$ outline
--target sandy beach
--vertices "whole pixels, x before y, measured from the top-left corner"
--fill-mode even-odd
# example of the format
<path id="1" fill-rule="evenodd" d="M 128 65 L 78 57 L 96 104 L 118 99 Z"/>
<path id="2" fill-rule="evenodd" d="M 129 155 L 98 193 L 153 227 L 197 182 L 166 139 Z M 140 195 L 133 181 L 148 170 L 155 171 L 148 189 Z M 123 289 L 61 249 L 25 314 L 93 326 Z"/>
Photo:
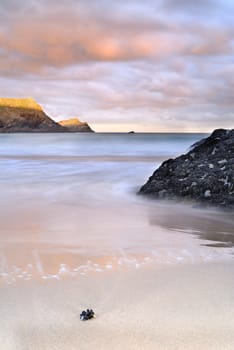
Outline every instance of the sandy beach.
<path id="1" fill-rule="evenodd" d="M 171 150 L 180 152 L 196 140 L 197 135 L 172 135 L 136 135 L 129 147 L 129 137 L 125 135 L 96 135 L 87 136 L 53 135 L 10 135 L 2 138 L 0 188 L 0 350 L 85 350 L 90 348 L 100 350 L 232 350 L 234 346 L 234 266 L 233 262 L 234 232 L 233 213 L 210 208 L 200 208 L 187 203 L 151 201 L 136 195 L 137 190 L 157 165 L 158 157 L 165 153 L 166 158 L 172 157 Z M 97 319 L 84 322 L 80 321 L 79 314 L 85 308 L 93 308 L 97 315 Z"/>
<path id="2" fill-rule="evenodd" d="M 202 349 L 223 350 L 234 349 L 234 263 L 223 263 L 184 265 L 158 268 L 154 266 L 133 271 L 109 272 L 101 274 L 95 273 L 91 276 L 81 276 L 75 279 L 65 279 L 61 281 L 51 280 L 41 282 L 31 281 L 18 283 L 14 286 L 5 286 L 1 288 L 0 297 L 1 325 L 0 330 L 1 348 L 5 350 L 28 350 L 103 349 L 161 349 L 165 350 L 176 349 Z M 96 319 L 84 322 L 79 320 L 79 312 L 88 307 L 92 307 L 97 315 Z"/>

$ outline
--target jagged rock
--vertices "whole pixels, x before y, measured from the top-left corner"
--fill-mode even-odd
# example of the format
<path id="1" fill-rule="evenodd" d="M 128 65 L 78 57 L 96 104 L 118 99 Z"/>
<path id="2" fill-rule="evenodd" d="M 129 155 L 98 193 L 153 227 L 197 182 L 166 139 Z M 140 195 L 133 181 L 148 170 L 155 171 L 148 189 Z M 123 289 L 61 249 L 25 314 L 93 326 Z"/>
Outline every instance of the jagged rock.
<path id="1" fill-rule="evenodd" d="M 64 127 L 70 132 L 94 132 L 88 124 L 89 123 L 83 122 L 82 123 L 79 119 L 75 118 L 71 118 L 73 119 L 70 119 L 59 121 L 59 124 Z"/>
<path id="2" fill-rule="evenodd" d="M 66 131 L 66 130 L 46 115 L 39 104 L 37 104 L 35 100 L 31 98 L 0 98 L 0 132 L 8 133 L 21 132 L 62 132 Z"/>
<path id="3" fill-rule="evenodd" d="M 150 196 L 156 198 L 166 198 L 171 199 L 180 198 L 191 199 L 200 202 L 218 206 L 234 208 L 234 129 L 231 130 L 217 129 L 208 137 L 195 144 L 189 152 L 174 159 L 170 159 L 164 162 L 153 174 L 148 180 L 146 184 L 142 186 L 139 192 L 141 194 Z"/>

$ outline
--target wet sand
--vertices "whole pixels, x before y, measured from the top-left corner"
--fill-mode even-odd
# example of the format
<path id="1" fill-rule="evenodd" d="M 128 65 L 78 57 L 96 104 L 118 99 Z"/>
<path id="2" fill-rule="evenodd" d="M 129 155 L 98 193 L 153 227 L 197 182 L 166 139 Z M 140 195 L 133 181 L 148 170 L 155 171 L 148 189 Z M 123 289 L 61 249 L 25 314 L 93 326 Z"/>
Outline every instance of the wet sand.
<path id="1" fill-rule="evenodd" d="M 206 210 L 180 204 L 165 204 L 157 202 L 145 201 L 136 196 L 128 197 L 125 204 L 121 195 L 120 200 L 101 201 L 86 203 L 79 197 L 76 202 L 67 202 L 62 198 L 47 206 L 43 205 L 44 201 L 36 202 L 30 198 L 22 204 L 15 198 L 15 206 L 9 204 L 0 211 L 0 284 L 14 284 L 21 280 L 63 278 L 64 276 L 77 277 L 95 272 L 104 272 L 108 270 L 133 270 L 140 267 L 181 264 L 186 263 L 190 264 L 208 262 L 233 261 L 233 237 L 234 227 L 232 214 L 210 209 Z M 12 217 L 12 206 L 14 210 L 14 221 Z"/>
<path id="2" fill-rule="evenodd" d="M 73 279 L 69 278 L 60 281 L 50 280 L 39 282 L 35 280 L 18 282 L 14 285 L 1 287 L 0 294 L 0 303 L 1 321 L 0 334 L 1 348 L 5 350 L 45 350 L 110 349 L 130 349 L 185 350 L 195 349 L 230 350 L 234 348 L 234 265 L 231 261 L 222 263 L 207 263 L 156 268 L 156 266 L 129 271 L 111 271 L 100 274 L 94 273 L 88 276 L 82 276 Z M 98 317 L 92 321 L 83 322 L 79 321 L 79 312 L 86 307 L 93 307 Z"/>

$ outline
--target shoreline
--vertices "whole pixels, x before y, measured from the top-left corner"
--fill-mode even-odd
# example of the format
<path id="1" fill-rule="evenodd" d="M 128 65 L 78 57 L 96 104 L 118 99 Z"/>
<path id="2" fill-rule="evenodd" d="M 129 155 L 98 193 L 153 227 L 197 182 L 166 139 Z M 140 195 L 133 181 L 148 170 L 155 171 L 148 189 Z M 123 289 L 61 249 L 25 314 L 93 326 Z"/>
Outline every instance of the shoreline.
<path id="1" fill-rule="evenodd" d="M 49 245 L 42 246 L 38 251 L 29 249 L 25 247 L 25 243 L 17 245 L 21 253 L 17 255 L 17 249 L 11 245 L 8 252 L 5 246 L 5 253 L 2 257 L 0 267 L 0 288 L 5 285 L 9 285 L 16 286 L 22 283 L 29 284 L 35 282 L 54 280 L 63 282 L 71 279 L 78 280 L 82 277 L 92 278 L 96 275 L 98 276 L 112 274 L 134 273 L 152 270 L 158 271 L 188 266 L 194 266 L 203 264 L 228 263 L 233 263 L 233 247 L 211 244 L 208 240 L 204 240 L 196 247 L 192 244 L 196 237 L 191 240 L 189 236 L 185 239 L 187 233 L 183 235 L 182 231 L 180 236 L 173 240 L 172 235 L 164 238 L 171 239 L 171 243 L 174 247 L 158 247 L 157 251 L 147 252 L 130 250 L 127 255 L 124 251 L 119 255 L 110 253 L 105 255 L 93 254 L 87 255 L 79 253 L 76 247 L 67 247 L 67 250 L 59 246 Z M 182 242 L 178 245 L 179 239 Z"/>
<path id="2" fill-rule="evenodd" d="M 39 283 L 35 280 L 11 286 L 5 286 L 0 289 L 1 300 L 0 305 L 2 325 L 0 331 L 0 340 L 4 350 L 27 349 L 33 350 L 50 349 L 63 350 L 88 349 L 92 348 L 99 349 L 152 349 L 163 350 L 234 349 L 234 279 L 234 264 L 230 262 L 217 262 L 188 265 L 183 265 L 157 269 L 153 267 L 130 271 L 117 271 L 87 276 L 81 276 L 77 279 L 49 280 Z M 79 321 L 79 313 L 86 308 L 93 308 L 97 315 L 96 319 L 85 322 Z"/>

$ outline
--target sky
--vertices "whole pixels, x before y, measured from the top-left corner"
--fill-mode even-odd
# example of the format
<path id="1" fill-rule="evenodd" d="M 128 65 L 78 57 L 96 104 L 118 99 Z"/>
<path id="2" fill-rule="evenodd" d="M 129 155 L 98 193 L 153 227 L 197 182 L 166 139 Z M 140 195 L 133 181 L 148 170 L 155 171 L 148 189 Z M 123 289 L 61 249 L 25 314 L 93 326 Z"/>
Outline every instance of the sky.
<path id="1" fill-rule="evenodd" d="M 127 131 L 131 130 L 147 132 L 208 132 L 216 128 L 234 128 L 234 0 L 72 0 L 0 0 L 0 97 L 33 97 L 40 103 L 49 116 L 57 120 L 77 117 L 87 122 L 97 131 Z"/>

